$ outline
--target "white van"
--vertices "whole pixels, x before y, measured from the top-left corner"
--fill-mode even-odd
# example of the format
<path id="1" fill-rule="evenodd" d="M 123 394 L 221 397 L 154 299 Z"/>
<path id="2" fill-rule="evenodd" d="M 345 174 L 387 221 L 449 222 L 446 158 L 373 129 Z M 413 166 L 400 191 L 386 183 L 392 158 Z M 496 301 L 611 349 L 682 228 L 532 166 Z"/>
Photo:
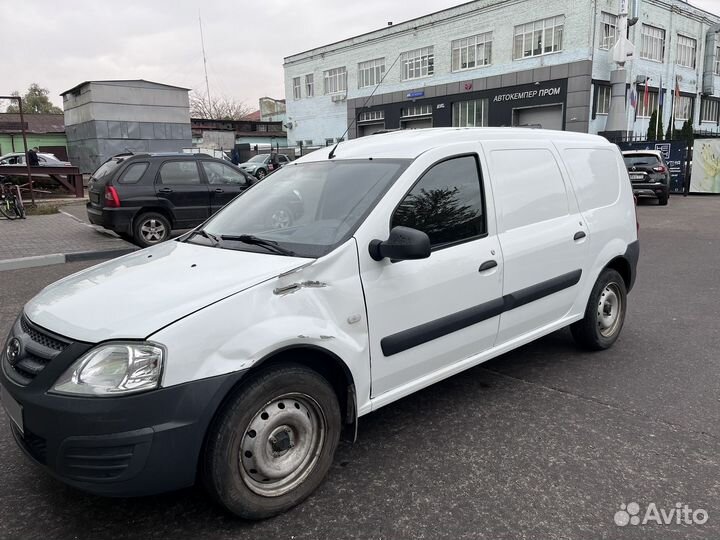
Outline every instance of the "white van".
<path id="1" fill-rule="evenodd" d="M 258 183 L 198 228 L 180 238 L 84 270 L 47 287 L 23 308 L 3 349 L 0 394 L 18 444 L 30 457 L 66 483 L 94 493 L 121 496 L 150 494 L 188 486 L 200 478 L 220 504 L 241 517 L 262 518 L 282 512 L 304 499 L 319 485 L 330 466 L 342 429 L 353 438 L 358 418 L 411 393 L 566 326 L 582 346 L 600 350 L 611 346 L 621 331 L 639 254 L 634 203 L 625 166 L 618 148 L 600 137 L 555 131 L 486 128 L 482 129 L 431 129 L 389 133 L 350 141 L 306 155 Z M 281 228 L 269 228 L 271 214 L 281 211 L 294 217 Z"/>

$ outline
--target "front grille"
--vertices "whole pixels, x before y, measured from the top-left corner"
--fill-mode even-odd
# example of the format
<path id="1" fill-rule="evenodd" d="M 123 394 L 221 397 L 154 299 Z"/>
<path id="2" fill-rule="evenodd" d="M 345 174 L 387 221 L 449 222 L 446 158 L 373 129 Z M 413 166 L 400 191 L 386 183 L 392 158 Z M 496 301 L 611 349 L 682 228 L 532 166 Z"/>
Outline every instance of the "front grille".
<path id="1" fill-rule="evenodd" d="M 135 445 L 131 444 L 122 446 L 104 447 L 78 446 L 65 448 L 62 457 L 62 467 L 66 475 L 80 480 L 112 480 L 119 477 L 128 470 L 135 453 Z"/>
<path id="2" fill-rule="evenodd" d="M 68 345 L 68 343 L 55 338 L 39 330 L 37 327 L 31 326 L 31 324 L 23 314 L 21 317 L 21 329 L 29 336 L 31 340 L 44 346 L 59 351 L 64 350 Z"/>
<path id="3" fill-rule="evenodd" d="M 20 322 L 15 324 L 12 334 L 22 342 L 22 350 L 20 356 L 12 365 L 6 355 L 2 355 L 6 375 L 16 383 L 25 386 L 31 383 L 51 361 L 71 344 L 68 340 L 53 334 L 29 321 L 24 314 L 20 317 Z"/>

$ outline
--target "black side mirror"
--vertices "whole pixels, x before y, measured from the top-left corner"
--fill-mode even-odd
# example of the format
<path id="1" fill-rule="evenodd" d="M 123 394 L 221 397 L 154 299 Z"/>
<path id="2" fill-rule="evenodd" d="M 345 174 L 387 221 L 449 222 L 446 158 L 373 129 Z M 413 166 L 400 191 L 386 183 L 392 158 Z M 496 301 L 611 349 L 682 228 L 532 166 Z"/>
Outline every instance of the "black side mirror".
<path id="1" fill-rule="evenodd" d="M 392 260 L 407 260 L 428 258 L 431 252 L 430 243 L 430 239 L 426 233 L 416 229 L 400 226 L 396 226 L 390 232 L 389 238 L 384 241 L 376 239 L 371 241 L 369 245 L 369 251 L 370 255 L 374 260 L 379 261 L 385 258 L 389 258 Z"/>

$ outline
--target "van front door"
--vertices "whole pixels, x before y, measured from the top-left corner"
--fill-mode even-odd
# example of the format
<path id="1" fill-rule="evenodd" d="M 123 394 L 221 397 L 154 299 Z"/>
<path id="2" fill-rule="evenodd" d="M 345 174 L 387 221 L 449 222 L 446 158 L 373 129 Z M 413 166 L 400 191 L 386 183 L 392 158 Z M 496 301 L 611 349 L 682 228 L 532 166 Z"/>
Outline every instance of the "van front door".
<path id="1" fill-rule="evenodd" d="M 503 290 L 505 301 L 504 312 L 501 317 L 497 343 L 499 345 L 542 329 L 559 321 L 568 315 L 578 295 L 580 281 L 587 270 L 587 244 L 589 232 L 580 213 L 569 180 L 564 177 L 556 150 L 549 142 L 533 141 L 508 141 L 483 143 L 489 165 L 489 178 L 492 183 L 498 215 L 499 238 L 505 263 Z"/>
<path id="2" fill-rule="evenodd" d="M 476 145 L 464 144 L 457 147 L 467 150 L 447 159 L 447 149 L 429 152 L 416 160 L 382 201 L 369 221 L 375 221 L 358 233 L 361 277 L 366 300 L 371 352 L 372 395 L 376 407 L 446 376 L 454 365 L 492 347 L 498 330 L 503 267 L 496 231 L 492 199 L 483 188 Z M 393 226 L 406 226 L 426 232 L 431 240 L 432 252 L 428 259 L 397 261 L 375 261 L 368 255 L 368 244 L 374 238 L 386 239 Z"/>

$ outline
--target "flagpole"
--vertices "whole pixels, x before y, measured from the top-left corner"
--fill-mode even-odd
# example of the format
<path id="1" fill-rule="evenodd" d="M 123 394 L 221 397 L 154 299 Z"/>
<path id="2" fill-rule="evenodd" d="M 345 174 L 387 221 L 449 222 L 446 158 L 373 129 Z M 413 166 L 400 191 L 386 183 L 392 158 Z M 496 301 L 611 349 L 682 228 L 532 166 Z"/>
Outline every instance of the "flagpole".
<path id="1" fill-rule="evenodd" d="M 671 116 L 670 120 L 671 124 L 671 140 L 675 139 L 674 138 L 674 124 L 675 98 L 675 92 L 673 88 L 673 94 L 671 112 Z"/>
<path id="2" fill-rule="evenodd" d="M 661 101 L 660 95 L 662 92 L 662 77 L 660 77 L 660 86 L 658 89 L 658 104 L 657 113 L 655 116 L 655 139 L 657 142 L 658 138 L 658 131 L 660 128 L 660 99 Z"/>

